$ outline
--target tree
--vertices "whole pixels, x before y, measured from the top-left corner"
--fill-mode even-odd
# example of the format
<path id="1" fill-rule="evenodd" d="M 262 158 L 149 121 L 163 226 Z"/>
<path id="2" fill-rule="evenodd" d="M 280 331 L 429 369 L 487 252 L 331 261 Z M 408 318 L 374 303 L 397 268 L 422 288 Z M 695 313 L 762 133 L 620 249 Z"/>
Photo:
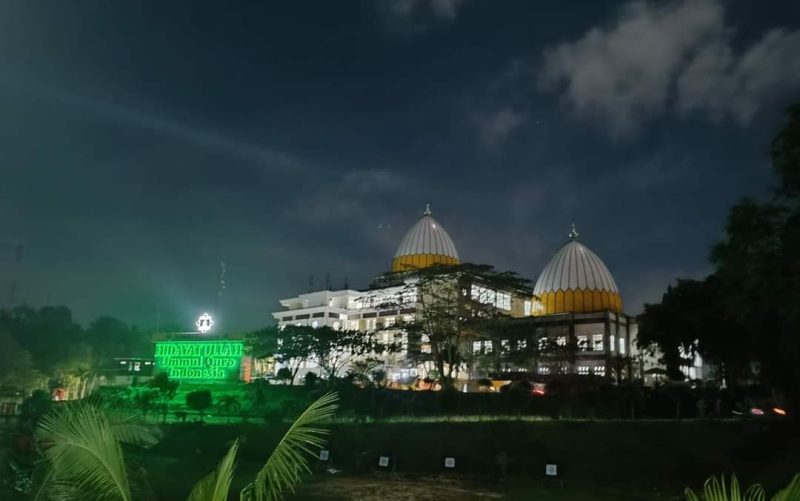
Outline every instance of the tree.
<path id="1" fill-rule="evenodd" d="M 711 258 L 720 287 L 722 307 L 726 315 L 741 327 L 753 360 L 758 363 L 761 377 L 796 403 L 800 402 L 800 390 L 796 383 L 800 378 L 800 337 L 796 336 L 800 328 L 800 252 L 800 103 L 789 108 L 788 121 L 773 141 L 770 152 L 773 166 L 780 182 L 773 199 L 761 203 L 746 199 L 731 208 L 725 230 L 725 238 L 714 247 Z"/>
<path id="2" fill-rule="evenodd" d="M 639 330 L 638 341 L 641 346 L 656 344 L 661 351 L 670 379 L 683 380 L 680 366 L 689 364 L 696 351 L 708 362 L 720 367 L 719 378 L 729 385 L 735 385 L 749 376 L 749 362 L 753 347 L 751 341 L 740 324 L 726 313 L 722 300 L 724 292 L 717 276 L 711 275 L 702 281 L 681 279 L 674 286 L 670 286 L 659 304 L 646 304 L 644 313 L 639 317 Z"/>
<path id="3" fill-rule="evenodd" d="M 227 418 L 228 422 L 230 422 L 230 418 L 232 414 L 237 413 L 241 410 L 241 405 L 238 396 L 234 395 L 224 395 L 218 399 L 218 407 L 221 413 L 225 414 Z"/>
<path id="4" fill-rule="evenodd" d="M 344 369 L 358 360 L 372 357 L 376 354 L 386 354 L 396 352 L 400 347 L 395 343 L 383 343 L 378 341 L 376 332 L 365 332 L 349 330 L 337 330 L 327 326 L 314 329 L 311 347 L 313 357 L 318 363 L 320 368 L 326 376 L 328 380 L 332 382 L 339 378 Z"/>
<path id="5" fill-rule="evenodd" d="M 53 404 L 51 396 L 47 391 L 39 389 L 34 391 L 31 395 L 23 400 L 20 410 L 20 417 L 21 421 L 27 424 L 34 425 L 50 410 Z"/>
<path id="6" fill-rule="evenodd" d="M 113 358 L 124 357 L 145 357 L 152 356 L 152 345 L 148 335 L 117 319 L 107 316 L 103 316 L 93 321 L 85 331 L 83 339 L 92 349 L 95 360 L 95 365 L 101 367 L 109 363 Z"/>
<path id="7" fill-rule="evenodd" d="M 175 397 L 179 385 L 179 381 L 171 380 L 166 372 L 158 372 L 151 380 L 147 382 L 147 387 L 156 392 L 155 398 L 158 402 L 157 409 L 157 414 L 160 414 L 164 423 L 166 422 L 169 408 L 168 402 Z"/>
<path id="8" fill-rule="evenodd" d="M 204 411 L 213 405 L 211 390 L 205 389 L 192 391 L 186 394 L 186 402 L 187 406 L 197 411 L 198 411 L 201 423 L 203 421 Z"/>
<path id="9" fill-rule="evenodd" d="M 148 387 L 158 390 L 161 401 L 173 399 L 180 384 L 178 380 L 171 380 L 166 372 L 158 372 L 147 384 Z"/>
<path id="10" fill-rule="evenodd" d="M 145 447 L 155 444 L 160 436 L 156 428 L 143 424 L 136 415 L 106 407 L 98 407 L 82 402 L 59 407 L 45 416 L 37 432 L 39 440 L 44 446 L 43 454 L 48 471 L 36 497 L 67 499 L 114 499 L 126 501 L 142 497 L 135 495 L 137 486 L 132 483 L 121 444 L 130 443 Z M 240 492 L 240 500 L 275 501 L 300 482 L 302 473 L 310 473 L 308 459 L 313 453 L 311 449 L 323 447 L 326 430 L 318 427 L 319 423 L 331 418 L 337 407 L 335 394 L 326 394 L 310 405 L 289 428 L 268 458 L 254 480 Z M 189 495 L 190 501 L 224 501 L 228 499 L 238 446 L 238 440 L 232 446 L 216 470 L 198 482 Z"/>
<path id="11" fill-rule="evenodd" d="M 248 344 L 254 351 L 254 356 L 263 357 L 271 356 L 290 373 L 289 382 L 293 384 L 301 366 L 307 361 L 312 354 L 316 339 L 314 329 L 310 326 L 301 326 L 287 325 L 282 328 L 270 327 L 251 333 L 248 337 Z"/>
<path id="12" fill-rule="evenodd" d="M 0 311 L 0 330 L 5 330 L 13 336 L 20 346 L 30 353 L 35 368 L 47 375 L 52 375 L 54 369 L 66 359 L 71 357 L 71 348 L 77 344 L 83 342 L 83 333 L 81 327 L 73 319 L 71 311 L 67 308 L 62 306 L 36 309 L 25 306 L 20 306 L 13 309 Z"/>
<path id="13" fill-rule="evenodd" d="M 35 368 L 30 353 L 21 346 L 8 331 L 0 331 L 0 389 L 8 387 L 27 389 L 43 386 L 46 381 L 43 375 Z"/>
<path id="14" fill-rule="evenodd" d="M 279 380 L 284 382 L 284 384 L 290 384 L 294 376 L 291 370 L 286 367 L 281 367 L 276 373 L 275 378 Z"/>
<path id="15" fill-rule="evenodd" d="M 377 280 L 375 284 L 406 283 L 407 295 L 416 297 L 416 315 L 413 322 L 401 324 L 397 327 L 406 331 L 410 344 L 415 344 L 418 348 L 410 352 L 411 358 L 420 363 L 432 363 L 438 373 L 443 387 L 452 385 L 456 372 L 464 366 L 469 356 L 468 341 L 474 339 L 490 338 L 501 320 L 507 317 L 489 296 L 498 292 L 530 292 L 528 281 L 511 272 L 497 272 L 489 265 L 465 264 L 446 266 L 440 265 L 407 272 L 385 274 Z M 472 284 L 480 285 L 480 293 L 472 294 Z M 424 344 L 425 350 L 419 349 Z"/>
<path id="16" fill-rule="evenodd" d="M 94 381 L 94 377 L 99 369 L 90 346 L 82 341 L 74 344 L 67 348 L 62 359 L 52 368 L 52 376 L 56 384 L 64 387 L 67 391 L 67 399 L 78 399 L 83 398 L 88 394 L 87 390 L 91 390 L 89 385 L 90 381 Z"/>
<path id="17" fill-rule="evenodd" d="M 288 325 L 281 328 L 267 328 L 250 334 L 249 343 L 261 356 L 271 356 L 280 364 L 289 371 L 290 384 L 294 384 L 298 372 L 303 363 L 309 360 L 315 360 L 323 373 L 332 381 L 341 376 L 342 372 L 348 365 L 361 358 L 377 353 L 390 353 L 397 350 L 398 346 L 392 343 L 382 343 L 377 340 L 375 332 L 365 332 L 334 329 L 328 326 L 317 327 Z"/>
<path id="18" fill-rule="evenodd" d="M 370 386 L 374 383 L 379 386 L 385 381 L 386 377 L 385 363 L 382 359 L 371 356 L 367 356 L 354 361 L 351 365 L 348 374 L 349 379 L 355 383 L 364 386 Z"/>

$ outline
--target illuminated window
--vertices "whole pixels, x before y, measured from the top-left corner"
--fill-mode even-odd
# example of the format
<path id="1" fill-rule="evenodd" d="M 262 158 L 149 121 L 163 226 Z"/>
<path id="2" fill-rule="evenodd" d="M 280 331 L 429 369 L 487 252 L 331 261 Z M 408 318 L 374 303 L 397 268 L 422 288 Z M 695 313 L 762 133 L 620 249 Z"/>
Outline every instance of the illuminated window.
<path id="1" fill-rule="evenodd" d="M 548 339 L 544 337 L 538 339 L 538 347 L 540 352 L 544 351 L 547 349 L 548 343 Z"/>
<path id="2" fill-rule="evenodd" d="M 594 366 L 592 370 L 594 375 L 600 376 L 604 377 L 606 373 L 605 368 L 605 366 L 597 365 L 599 366 Z"/>
<path id="3" fill-rule="evenodd" d="M 593 336 L 592 334 L 593 346 L 593 350 L 596 351 L 603 351 L 604 348 L 603 343 L 603 334 L 594 334 Z"/>
<path id="4" fill-rule="evenodd" d="M 527 345 L 527 340 L 523 339 L 518 341 L 518 349 L 522 350 L 526 349 Z"/>
<path id="5" fill-rule="evenodd" d="M 567 338 L 564 336 L 558 336 L 556 340 L 557 345 L 562 347 L 566 346 L 567 342 Z"/>
<path id="6" fill-rule="evenodd" d="M 474 300 L 484 304 L 494 304 L 496 299 L 496 294 L 493 290 L 480 286 L 476 284 L 472 284 L 471 289 L 471 298 Z"/>
<path id="7" fill-rule="evenodd" d="M 538 369 L 538 373 L 541 374 L 550 374 L 550 367 L 545 365 L 539 365 Z"/>
<path id="8" fill-rule="evenodd" d="M 509 351 L 510 345 L 510 341 L 508 340 L 501 340 L 501 348 L 503 352 L 505 352 Z"/>
<path id="9" fill-rule="evenodd" d="M 480 354 L 482 345 L 481 341 L 473 341 L 472 346 L 472 350 L 473 354 Z"/>
<path id="10" fill-rule="evenodd" d="M 577 336 L 577 341 L 578 349 L 581 351 L 585 351 L 590 349 L 589 345 L 588 344 L 588 336 L 582 335 L 581 336 Z"/>
<path id="11" fill-rule="evenodd" d="M 485 341 L 483 342 L 484 352 L 487 354 L 492 353 L 493 349 L 493 345 L 492 341 Z"/>
<path id="12" fill-rule="evenodd" d="M 421 337 L 421 341 L 420 352 L 428 354 L 432 352 L 432 351 L 430 343 L 430 339 L 428 335 L 424 334 Z"/>
<path id="13" fill-rule="evenodd" d="M 369 331 L 375 330 L 376 326 L 376 319 L 367 319 L 366 322 L 366 330 Z"/>
<path id="14" fill-rule="evenodd" d="M 532 314 L 532 301 L 530 300 L 525 300 L 523 304 L 524 304 L 524 315 L 527 316 L 531 316 Z"/>
<path id="15" fill-rule="evenodd" d="M 471 296 L 474 300 L 483 304 L 493 305 L 500 309 L 507 310 L 511 310 L 511 294 L 503 292 L 498 292 L 489 288 L 481 286 L 476 284 L 472 284 L 471 289 Z"/>
<path id="16" fill-rule="evenodd" d="M 497 294 L 496 307 L 505 310 L 511 310 L 511 296 L 509 293 L 499 292 Z"/>
<path id="17" fill-rule="evenodd" d="M 577 373 L 580 375 L 588 375 L 590 371 L 590 370 L 589 366 L 583 366 L 583 365 L 577 367 Z"/>
<path id="18" fill-rule="evenodd" d="M 389 317 L 385 319 L 384 323 L 385 327 L 390 327 L 396 324 L 396 319 L 393 317 Z"/>
<path id="19" fill-rule="evenodd" d="M 414 319 L 413 315 L 404 315 L 403 318 L 403 322 L 409 323 L 414 321 Z"/>
<path id="20" fill-rule="evenodd" d="M 621 355 L 625 355 L 626 353 L 626 348 L 625 339 L 624 337 L 620 337 L 619 340 L 620 344 L 619 348 L 619 352 Z"/>
<path id="21" fill-rule="evenodd" d="M 610 335 L 609 340 L 610 338 L 610 352 L 615 352 L 615 337 L 614 335 Z"/>

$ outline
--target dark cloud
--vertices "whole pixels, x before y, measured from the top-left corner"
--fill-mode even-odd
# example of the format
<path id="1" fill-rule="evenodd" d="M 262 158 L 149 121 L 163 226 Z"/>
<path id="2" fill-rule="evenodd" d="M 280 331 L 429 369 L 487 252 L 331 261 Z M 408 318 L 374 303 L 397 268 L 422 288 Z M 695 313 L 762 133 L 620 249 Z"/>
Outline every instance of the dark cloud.
<path id="1" fill-rule="evenodd" d="M 387 28 L 396 33 L 415 34 L 430 28 L 433 23 L 454 21 L 465 0 L 387 0 L 375 4 L 381 13 Z"/>
<path id="2" fill-rule="evenodd" d="M 556 89 L 570 109 L 577 115 L 596 120 L 604 130 L 618 136 L 631 134 L 644 122 L 672 110 L 687 113 L 696 112 L 717 119 L 729 117 L 746 124 L 761 108 L 800 86 L 800 31 L 772 29 L 755 42 L 741 50 L 735 50 L 732 44 L 734 29 L 726 24 L 724 6 L 720 0 L 674 0 L 669 2 L 635 2 L 625 5 L 613 22 L 592 28 L 575 41 L 545 48 L 540 82 L 545 88 Z"/>

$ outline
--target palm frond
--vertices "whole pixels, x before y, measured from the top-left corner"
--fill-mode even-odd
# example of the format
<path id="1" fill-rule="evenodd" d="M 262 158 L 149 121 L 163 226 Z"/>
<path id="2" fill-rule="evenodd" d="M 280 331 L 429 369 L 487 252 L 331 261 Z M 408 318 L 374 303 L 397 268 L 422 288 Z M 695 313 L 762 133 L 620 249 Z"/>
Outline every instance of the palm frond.
<path id="1" fill-rule="evenodd" d="M 286 491 L 294 492 L 294 486 L 299 482 L 301 473 L 310 473 L 308 457 L 315 455 L 311 448 L 321 448 L 324 444 L 328 430 L 314 426 L 320 422 L 332 417 L 337 407 L 337 393 L 327 393 L 311 404 L 294 422 L 278 444 L 263 467 L 259 472 L 253 484 L 249 485 L 242 493 L 242 498 L 260 501 L 274 501 L 280 499 Z"/>
<path id="2" fill-rule="evenodd" d="M 64 405 L 54 409 L 42 418 L 38 428 L 38 438 L 44 447 L 43 454 L 50 466 L 49 482 L 51 486 L 61 486 L 61 491 L 73 490 L 81 493 L 85 497 L 95 499 L 121 499 L 127 501 L 131 499 L 131 491 L 121 447 L 105 414 L 97 407 L 83 403 L 73 405 Z"/>
<path id="3" fill-rule="evenodd" d="M 796 474 L 790 482 L 788 486 L 773 496 L 772 501 L 791 501 L 800 499 L 800 474 Z"/>
<path id="4" fill-rule="evenodd" d="M 724 475 L 719 478 L 713 476 L 708 478 L 704 484 L 703 497 L 698 497 L 689 487 L 685 491 L 685 497 L 687 501 L 727 501 L 765 501 L 765 496 L 763 488 L 757 484 L 750 487 L 742 494 L 739 482 L 735 475 L 731 475 L 730 482 L 730 489 L 727 488 Z"/>
<path id="5" fill-rule="evenodd" d="M 144 447 L 149 447 L 155 445 L 162 437 L 161 430 L 156 426 L 144 422 L 140 414 L 134 410 L 108 405 L 102 405 L 99 410 L 106 416 L 113 434 L 119 442 Z"/>
<path id="6" fill-rule="evenodd" d="M 216 470 L 198 482 L 193 488 L 188 499 L 190 501 L 226 501 L 228 498 L 228 493 L 232 479 L 235 466 L 235 460 L 238 449 L 238 439 L 231 447 L 226 455 L 222 460 Z"/>

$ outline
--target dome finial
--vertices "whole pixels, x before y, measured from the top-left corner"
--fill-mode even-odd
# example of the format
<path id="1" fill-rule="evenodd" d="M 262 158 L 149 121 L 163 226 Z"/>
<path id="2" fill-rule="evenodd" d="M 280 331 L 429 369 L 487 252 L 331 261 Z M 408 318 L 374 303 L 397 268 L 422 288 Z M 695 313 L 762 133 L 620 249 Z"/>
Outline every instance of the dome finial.
<path id="1" fill-rule="evenodd" d="M 425 210 L 423 214 L 427 216 L 430 216 L 432 213 L 430 208 L 430 204 L 428 203 L 426 206 Z"/>
<path id="2" fill-rule="evenodd" d="M 570 240 L 575 240 L 578 238 L 579 234 L 576 229 L 575 223 L 572 223 L 570 233 L 569 231 L 569 236 Z"/>

